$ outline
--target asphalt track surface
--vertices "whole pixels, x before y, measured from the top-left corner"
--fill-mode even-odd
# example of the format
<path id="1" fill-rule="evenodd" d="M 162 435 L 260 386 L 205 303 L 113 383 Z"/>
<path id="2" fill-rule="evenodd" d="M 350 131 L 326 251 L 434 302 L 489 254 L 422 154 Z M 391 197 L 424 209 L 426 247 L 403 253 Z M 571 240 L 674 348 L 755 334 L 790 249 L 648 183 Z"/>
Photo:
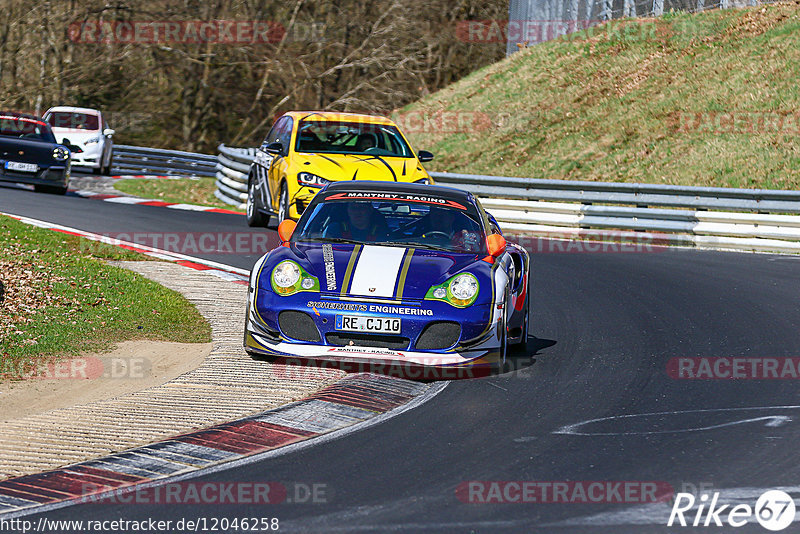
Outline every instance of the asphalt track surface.
<path id="1" fill-rule="evenodd" d="M 673 249 L 643 253 L 540 253 L 532 255 L 532 328 L 527 350 L 514 355 L 514 371 L 481 379 L 452 381 L 440 394 L 424 404 L 387 421 L 343 437 L 241 467 L 198 477 L 197 482 L 268 482 L 325 484 L 325 502 L 264 505 L 205 505 L 81 504 L 43 514 L 49 519 L 142 519 L 278 517 L 282 532 L 678 532 L 710 529 L 665 527 L 669 504 L 646 505 L 611 503 L 466 503 L 455 492 L 467 481 L 660 481 L 676 489 L 704 485 L 724 495 L 743 495 L 751 506 L 765 489 L 799 486 L 800 406 L 798 380 L 678 380 L 667 375 L 667 362 L 675 357 L 800 357 L 800 257 Z M 178 211 L 159 207 L 123 205 L 71 197 L 57 197 L 0 185 L 0 210 L 95 232 L 249 232 L 242 216 Z M 206 258 L 248 269 L 257 255 L 210 255 Z M 767 532 L 756 523 L 738 529 L 709 527 L 712 531 Z M 569 426 L 601 417 L 606 420 L 576 427 Z M 797 521 L 784 532 L 800 531 Z"/>

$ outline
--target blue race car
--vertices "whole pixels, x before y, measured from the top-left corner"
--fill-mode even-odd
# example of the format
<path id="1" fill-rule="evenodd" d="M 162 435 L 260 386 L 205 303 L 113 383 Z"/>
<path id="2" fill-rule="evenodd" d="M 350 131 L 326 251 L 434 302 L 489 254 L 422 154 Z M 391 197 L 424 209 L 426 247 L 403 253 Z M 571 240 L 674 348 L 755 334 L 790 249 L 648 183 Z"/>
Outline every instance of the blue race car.
<path id="1" fill-rule="evenodd" d="M 529 256 L 523 248 L 506 242 L 497 224 L 472 194 L 452 188 L 428 185 L 363 181 L 333 182 L 316 195 L 297 223 L 287 219 L 278 227 L 282 244 L 256 261 L 250 276 L 244 347 L 252 355 L 379 363 L 400 363 L 434 367 L 494 365 L 504 362 L 508 345 L 526 343 L 528 334 L 528 300 Z"/>

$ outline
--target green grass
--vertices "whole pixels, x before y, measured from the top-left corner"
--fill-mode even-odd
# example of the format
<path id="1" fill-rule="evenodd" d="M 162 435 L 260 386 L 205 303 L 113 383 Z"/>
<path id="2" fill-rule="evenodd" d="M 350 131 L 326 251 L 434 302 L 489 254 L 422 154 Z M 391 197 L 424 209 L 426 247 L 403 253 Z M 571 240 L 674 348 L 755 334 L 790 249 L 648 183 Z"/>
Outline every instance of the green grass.
<path id="1" fill-rule="evenodd" d="M 475 72 L 451 86 L 400 111 L 430 116 L 442 111 L 489 114 L 489 127 L 455 132 L 437 128 L 408 133 L 416 148 L 434 151 L 436 159 L 426 166 L 429 170 L 541 178 L 763 188 L 798 189 L 800 181 L 800 4 L 790 3 L 696 14 L 669 14 L 658 19 L 628 20 L 526 48 L 502 61 Z M 723 113 L 740 113 L 736 134 L 728 131 Z M 779 132 L 760 122 L 780 116 L 787 120 Z M 723 118 L 722 129 L 713 123 Z"/>
<path id="2" fill-rule="evenodd" d="M 48 360 L 87 351 L 105 351 L 119 341 L 139 339 L 185 342 L 210 342 L 210 326 L 191 304 L 181 295 L 135 273 L 109 265 L 102 260 L 143 260 L 143 256 L 123 249 L 23 224 L 10 218 L 0 217 L 0 279 L 4 288 L 0 305 L 0 378 L 8 367 L 1 366 L 22 360 Z"/>
<path id="3" fill-rule="evenodd" d="M 236 207 L 219 201 L 214 195 L 216 188 L 214 178 L 205 177 L 197 179 L 121 179 L 115 182 L 114 187 L 122 192 L 144 198 L 159 200 L 167 202 L 185 203 L 222 208 L 239 211 Z"/>

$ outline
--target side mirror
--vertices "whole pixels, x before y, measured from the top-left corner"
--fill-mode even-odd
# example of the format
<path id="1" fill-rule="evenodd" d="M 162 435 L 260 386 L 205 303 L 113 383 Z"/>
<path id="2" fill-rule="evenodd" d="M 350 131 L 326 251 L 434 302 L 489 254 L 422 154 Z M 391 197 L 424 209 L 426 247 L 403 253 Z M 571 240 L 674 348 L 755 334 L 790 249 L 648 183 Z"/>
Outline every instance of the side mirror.
<path id="1" fill-rule="evenodd" d="M 431 161 L 435 158 L 434 157 L 433 153 L 424 150 L 420 150 L 418 153 L 418 158 L 420 162 L 427 162 Z"/>
<path id="2" fill-rule="evenodd" d="M 115 134 L 115 130 L 113 129 L 107 128 L 103 130 L 103 135 L 106 136 L 111 136 Z"/>
<path id="3" fill-rule="evenodd" d="M 500 256 L 505 250 L 506 246 L 506 240 L 502 235 L 498 234 L 493 234 L 487 237 L 487 245 L 488 251 L 491 256 L 496 257 Z"/>
<path id="4" fill-rule="evenodd" d="M 278 234 L 282 242 L 284 243 L 288 242 L 291 238 L 296 226 L 296 222 L 290 219 L 286 219 L 280 223 L 278 227 Z"/>
<path id="5" fill-rule="evenodd" d="M 67 147 L 71 146 L 71 143 L 69 139 L 67 138 L 63 138 L 61 144 L 67 146 Z"/>
<path id="6" fill-rule="evenodd" d="M 281 142 L 274 142 L 267 144 L 264 150 L 270 154 L 279 155 L 283 153 L 283 146 Z"/>

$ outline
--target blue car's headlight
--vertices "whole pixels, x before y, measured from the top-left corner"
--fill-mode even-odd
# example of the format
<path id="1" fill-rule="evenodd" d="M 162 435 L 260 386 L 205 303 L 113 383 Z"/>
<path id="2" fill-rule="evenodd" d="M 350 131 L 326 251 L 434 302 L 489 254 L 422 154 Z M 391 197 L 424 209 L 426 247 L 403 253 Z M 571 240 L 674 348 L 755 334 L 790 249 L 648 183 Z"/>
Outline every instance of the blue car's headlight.
<path id="1" fill-rule="evenodd" d="M 426 300 L 439 300 L 447 302 L 452 305 L 460 308 L 469 306 L 475 302 L 479 291 L 479 284 L 477 278 L 470 273 L 460 273 L 442 284 L 430 288 L 425 297 Z"/>
<path id="2" fill-rule="evenodd" d="M 319 280 L 305 271 L 300 265 L 293 261 L 289 260 L 284 260 L 276 265 L 272 272 L 271 279 L 273 290 L 277 293 L 284 296 L 288 296 L 301 291 L 319 291 Z"/>
<path id="3" fill-rule="evenodd" d="M 331 181 L 311 173 L 305 172 L 300 172 L 297 176 L 298 183 L 300 186 L 315 187 L 321 188 L 327 185 Z"/>

